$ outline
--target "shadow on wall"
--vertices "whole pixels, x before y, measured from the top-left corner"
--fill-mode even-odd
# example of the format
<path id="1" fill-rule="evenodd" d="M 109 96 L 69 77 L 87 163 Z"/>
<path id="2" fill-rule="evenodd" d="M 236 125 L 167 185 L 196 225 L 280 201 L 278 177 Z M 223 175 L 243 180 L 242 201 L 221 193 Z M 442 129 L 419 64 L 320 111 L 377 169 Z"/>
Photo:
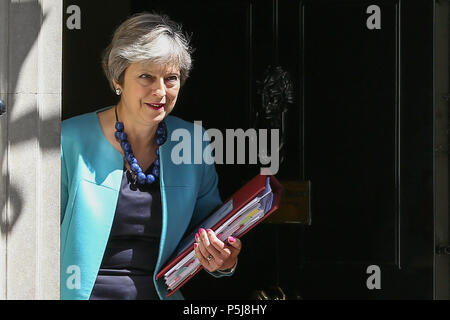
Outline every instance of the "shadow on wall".
<path id="1" fill-rule="evenodd" d="M 35 87 L 38 83 L 38 78 L 30 77 L 30 72 L 26 71 L 27 61 L 35 54 L 38 47 L 38 38 L 42 27 L 46 21 L 47 15 L 43 13 L 41 5 L 37 2 L 18 2 L 9 0 L 9 37 L 8 45 L 5 51 L 8 58 L 7 63 L 9 68 L 8 72 L 0 71 L 1 81 L 7 81 L 8 85 L 7 106 L 7 130 L 8 134 L 7 143 L 10 149 L 20 148 L 23 143 L 38 139 L 37 133 L 39 128 L 49 126 L 60 119 L 56 117 L 44 121 L 38 120 L 37 99 L 37 91 Z M 6 178 L 2 175 L 2 180 L 7 180 L 6 197 L 9 201 L 9 214 L 0 216 L 0 227 L 3 234 L 9 233 L 14 227 L 21 215 L 24 203 L 23 195 L 17 182 L 11 180 L 8 172 Z M 39 142 L 39 146 L 43 152 L 56 149 L 60 147 L 45 139 Z M 6 144 L 1 151 L 0 168 L 4 165 L 7 160 Z M 25 171 L 32 170 L 34 165 L 30 163 L 30 167 L 21 168 Z M 27 184 L 26 180 L 19 183 Z M 30 84 L 34 89 L 29 89 Z"/>

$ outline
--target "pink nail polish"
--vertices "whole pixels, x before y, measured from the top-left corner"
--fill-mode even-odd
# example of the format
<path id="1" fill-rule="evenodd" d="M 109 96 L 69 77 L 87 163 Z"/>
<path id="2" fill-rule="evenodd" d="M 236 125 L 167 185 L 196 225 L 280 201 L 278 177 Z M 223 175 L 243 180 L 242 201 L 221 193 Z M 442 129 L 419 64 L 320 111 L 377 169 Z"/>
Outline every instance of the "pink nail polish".
<path id="1" fill-rule="evenodd" d="M 211 229 L 207 229 L 208 234 L 209 233 L 213 233 L 213 232 Z"/>
<path id="2" fill-rule="evenodd" d="M 197 248 L 198 246 L 198 244 L 196 243 L 194 243 L 194 248 Z"/>
<path id="3" fill-rule="evenodd" d="M 229 237 L 228 240 L 229 243 L 234 243 L 235 242 L 235 238 L 231 237 Z"/>
<path id="4" fill-rule="evenodd" d="M 202 233 L 206 231 L 202 228 L 198 230 L 200 231 L 199 232 L 202 234 Z"/>
<path id="5" fill-rule="evenodd" d="M 195 236 L 196 240 L 200 239 L 199 238 L 199 234 L 197 232 Z"/>

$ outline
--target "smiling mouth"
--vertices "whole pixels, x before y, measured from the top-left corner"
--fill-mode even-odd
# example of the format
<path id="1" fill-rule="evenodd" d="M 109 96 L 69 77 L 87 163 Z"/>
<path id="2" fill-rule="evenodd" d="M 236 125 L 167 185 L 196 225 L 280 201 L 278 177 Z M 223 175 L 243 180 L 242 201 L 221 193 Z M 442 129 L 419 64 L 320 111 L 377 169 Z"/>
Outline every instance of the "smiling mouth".
<path id="1" fill-rule="evenodd" d="M 165 106 L 165 104 L 157 103 L 145 103 L 146 105 L 155 110 L 160 110 L 164 108 Z"/>

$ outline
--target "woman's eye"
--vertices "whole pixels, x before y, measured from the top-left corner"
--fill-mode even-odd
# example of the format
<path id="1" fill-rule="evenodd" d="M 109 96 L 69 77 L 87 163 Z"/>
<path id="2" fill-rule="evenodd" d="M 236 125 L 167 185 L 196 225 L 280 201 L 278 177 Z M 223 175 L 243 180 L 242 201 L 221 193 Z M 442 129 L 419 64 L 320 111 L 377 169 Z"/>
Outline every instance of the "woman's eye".
<path id="1" fill-rule="evenodd" d="M 170 81 L 177 81 L 178 79 L 178 77 L 176 76 L 170 76 L 172 77 L 168 77 L 167 80 Z"/>
<path id="2" fill-rule="evenodd" d="M 151 77 L 151 76 L 147 74 L 144 74 L 139 77 L 145 79 L 150 79 Z"/>

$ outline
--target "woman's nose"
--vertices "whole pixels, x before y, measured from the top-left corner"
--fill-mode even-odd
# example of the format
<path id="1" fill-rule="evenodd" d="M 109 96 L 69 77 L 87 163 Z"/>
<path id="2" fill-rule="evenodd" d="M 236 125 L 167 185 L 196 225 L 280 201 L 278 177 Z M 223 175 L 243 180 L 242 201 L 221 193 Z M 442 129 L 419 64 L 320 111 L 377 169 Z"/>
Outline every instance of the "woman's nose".
<path id="1" fill-rule="evenodd" d="M 166 90 L 165 86 L 164 79 L 160 79 L 160 80 L 154 82 L 154 84 L 152 90 L 152 94 L 155 96 L 164 97 L 166 94 Z"/>

